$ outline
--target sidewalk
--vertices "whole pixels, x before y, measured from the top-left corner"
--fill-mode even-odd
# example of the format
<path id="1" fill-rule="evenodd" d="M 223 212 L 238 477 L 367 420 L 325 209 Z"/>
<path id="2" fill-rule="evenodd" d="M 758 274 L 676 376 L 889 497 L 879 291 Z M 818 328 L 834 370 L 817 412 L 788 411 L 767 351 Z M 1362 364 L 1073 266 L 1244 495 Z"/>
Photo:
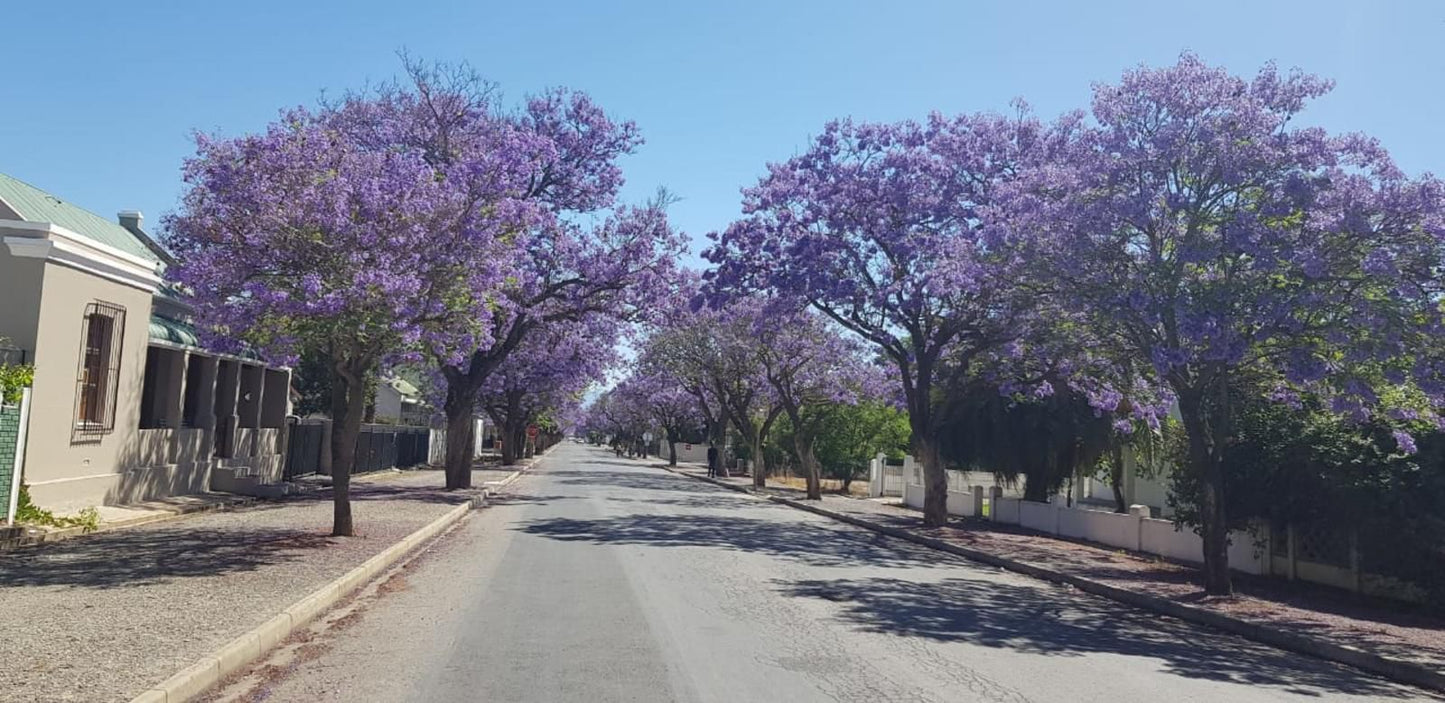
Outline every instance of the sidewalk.
<path id="1" fill-rule="evenodd" d="M 1033 568 L 1097 582 L 1105 586 L 1206 611 L 1225 618 L 1363 652 L 1427 669 L 1445 678 L 1445 619 L 1321 587 L 1236 574 L 1234 599 L 1205 596 L 1195 568 L 1112 548 L 1036 534 L 1024 529 L 977 520 L 954 520 L 947 528 L 923 528 L 919 512 L 892 501 L 852 498 L 825 493 L 823 501 L 802 501 L 803 493 L 795 489 L 770 487 L 760 493 L 888 529 L 902 531 Z M 751 478 L 707 479 L 704 466 L 680 465 L 672 470 L 753 493 Z"/>
<path id="2" fill-rule="evenodd" d="M 444 492 L 441 471 L 413 471 L 382 481 L 359 481 L 352 486 L 355 538 L 330 538 L 332 507 L 329 491 L 259 503 L 249 507 L 120 530 L 0 554 L 0 662 L 0 690 L 34 701 L 126 701 L 269 619 L 308 594 L 344 574 L 472 497 L 472 492 Z M 473 476 L 478 490 L 496 472 L 482 471 Z"/>

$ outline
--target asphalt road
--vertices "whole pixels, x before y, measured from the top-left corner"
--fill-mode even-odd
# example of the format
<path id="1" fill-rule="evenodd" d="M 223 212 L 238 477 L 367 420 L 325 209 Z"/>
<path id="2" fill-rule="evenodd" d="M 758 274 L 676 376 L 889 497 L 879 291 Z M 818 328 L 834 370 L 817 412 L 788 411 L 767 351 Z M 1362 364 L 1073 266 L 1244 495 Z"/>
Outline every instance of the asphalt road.
<path id="1" fill-rule="evenodd" d="M 994 569 L 621 459 L 599 449 L 566 443 L 498 500 L 421 557 L 356 616 L 307 644 L 302 655 L 246 690 L 242 698 L 278 701 L 1109 701 L 1413 700 L 1427 694 L 1348 669 L 1137 611 L 1060 587 Z"/>

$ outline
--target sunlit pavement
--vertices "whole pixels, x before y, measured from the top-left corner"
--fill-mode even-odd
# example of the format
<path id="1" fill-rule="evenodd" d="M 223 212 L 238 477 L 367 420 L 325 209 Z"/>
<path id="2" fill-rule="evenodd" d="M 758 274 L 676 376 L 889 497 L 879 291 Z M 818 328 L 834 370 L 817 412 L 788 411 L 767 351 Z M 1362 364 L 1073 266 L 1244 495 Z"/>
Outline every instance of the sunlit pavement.
<path id="1" fill-rule="evenodd" d="M 1220 701 L 1423 698 L 1428 694 L 1337 666 L 1135 611 L 1063 588 L 982 566 L 612 456 L 609 452 L 568 442 L 411 567 L 353 622 L 314 641 L 306 656 L 252 694 L 267 700 L 466 701 Z"/>

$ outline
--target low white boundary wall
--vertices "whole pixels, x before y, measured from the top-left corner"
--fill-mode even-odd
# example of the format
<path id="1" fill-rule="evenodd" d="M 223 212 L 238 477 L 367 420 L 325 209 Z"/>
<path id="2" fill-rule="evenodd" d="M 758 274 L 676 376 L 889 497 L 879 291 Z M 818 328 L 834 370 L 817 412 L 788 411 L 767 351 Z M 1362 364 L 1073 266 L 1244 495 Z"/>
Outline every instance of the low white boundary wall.
<path id="1" fill-rule="evenodd" d="M 1177 529 L 1171 520 L 1150 518 L 1150 506 L 1135 503 L 1126 514 L 1021 500 L 1016 491 L 1006 494 L 1004 487 L 978 485 L 992 480 L 989 474 L 950 471 L 946 504 L 949 515 L 980 518 L 1068 538 L 1079 539 L 1190 563 L 1202 563 L 1202 539 L 1190 529 Z M 1231 568 L 1244 573 L 1296 579 L 1409 602 L 1424 602 L 1426 595 L 1418 586 L 1359 570 L 1359 556 L 1352 545 L 1351 567 L 1305 561 L 1296 554 L 1292 526 L 1285 544 L 1257 544 L 1255 536 L 1245 531 L 1231 532 L 1228 556 Z M 905 461 L 903 503 L 920 510 L 925 503 L 921 467 L 910 460 Z"/>
<path id="2" fill-rule="evenodd" d="M 949 514 L 967 517 L 985 517 L 994 522 L 1017 525 L 1048 534 L 1084 540 L 1190 563 L 1202 563 L 1202 539 L 1188 529 L 1177 529 L 1172 521 L 1148 518 L 1148 506 L 1134 506 L 1129 514 L 1065 507 L 1051 503 L 1040 503 L 1002 496 L 998 487 L 973 486 L 960 491 L 950 490 L 947 496 L 947 506 Z M 1266 550 L 1256 547 L 1253 536 L 1245 532 L 1232 533 L 1229 555 L 1231 568 L 1249 574 L 1269 574 Z M 922 508 L 924 499 L 924 486 L 911 482 L 903 490 L 904 503 L 912 507 Z M 959 482 L 953 479 L 949 487 Z"/>

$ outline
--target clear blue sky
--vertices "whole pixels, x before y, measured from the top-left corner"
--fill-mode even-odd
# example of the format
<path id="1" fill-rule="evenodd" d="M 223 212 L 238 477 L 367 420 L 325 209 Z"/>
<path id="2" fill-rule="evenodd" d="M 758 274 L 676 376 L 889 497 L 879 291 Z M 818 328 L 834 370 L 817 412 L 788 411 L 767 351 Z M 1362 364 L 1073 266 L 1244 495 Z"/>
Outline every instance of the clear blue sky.
<path id="1" fill-rule="evenodd" d="M 755 180 L 767 162 L 792 156 L 831 117 L 885 120 L 1006 107 L 1012 97 L 1023 96 L 1047 117 L 1086 104 L 1091 82 L 1115 80 L 1128 65 L 1169 63 L 1185 48 L 1243 74 L 1272 59 L 1338 80 L 1336 92 L 1312 106 L 1304 120 L 1338 130 L 1360 130 L 1380 137 L 1407 171 L 1445 173 L 1445 2 L 1348 0 L 1213 2 L 842 2 L 693 2 L 682 0 L 615 2 L 252 1 L 242 2 L 11 2 L 0 14 L 5 27 L 0 52 L 0 169 L 108 217 L 120 209 L 141 208 L 152 225 L 179 200 L 179 162 L 191 151 L 191 130 L 236 134 L 259 129 L 284 106 L 313 103 L 323 89 L 337 92 L 396 74 L 401 46 L 424 58 L 470 62 L 514 99 L 544 87 L 560 84 L 588 91 L 613 114 L 637 121 L 648 143 L 625 163 L 628 199 L 641 200 L 662 184 L 684 199 L 672 209 L 677 224 L 696 237 L 724 225 L 738 213 L 738 188 Z"/>

